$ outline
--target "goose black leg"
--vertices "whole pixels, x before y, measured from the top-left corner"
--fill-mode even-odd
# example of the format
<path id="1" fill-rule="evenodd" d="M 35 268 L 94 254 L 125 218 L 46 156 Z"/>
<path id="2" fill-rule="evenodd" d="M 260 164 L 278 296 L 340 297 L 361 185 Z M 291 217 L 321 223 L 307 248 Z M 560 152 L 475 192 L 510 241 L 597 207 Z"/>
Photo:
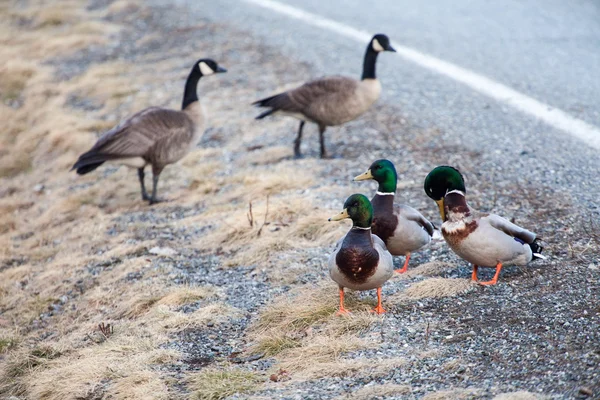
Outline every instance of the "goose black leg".
<path id="1" fill-rule="evenodd" d="M 306 121 L 300 121 L 299 129 L 298 132 L 297 137 L 294 142 L 294 157 L 297 159 L 302 157 L 302 155 L 300 149 L 302 134 L 303 129 L 305 122 Z"/>
<path id="2" fill-rule="evenodd" d="M 147 193 L 145 186 L 144 177 L 145 179 L 144 167 L 140 168 L 138 168 L 138 176 L 140 183 L 141 187 L 142 199 L 145 201 L 151 200 Z"/>
<path id="3" fill-rule="evenodd" d="M 320 150 L 320 155 L 321 159 L 328 158 L 328 155 L 326 150 L 325 145 L 324 133 L 327 127 L 319 125 L 319 130 Z"/>
<path id="4" fill-rule="evenodd" d="M 150 205 L 158 203 L 162 201 L 164 200 L 162 200 L 157 198 L 157 188 L 158 184 L 159 176 L 162 171 L 163 167 L 157 167 L 153 166 L 152 168 L 153 176 L 153 182 L 152 195 L 150 199 L 149 198 L 149 203 Z"/>

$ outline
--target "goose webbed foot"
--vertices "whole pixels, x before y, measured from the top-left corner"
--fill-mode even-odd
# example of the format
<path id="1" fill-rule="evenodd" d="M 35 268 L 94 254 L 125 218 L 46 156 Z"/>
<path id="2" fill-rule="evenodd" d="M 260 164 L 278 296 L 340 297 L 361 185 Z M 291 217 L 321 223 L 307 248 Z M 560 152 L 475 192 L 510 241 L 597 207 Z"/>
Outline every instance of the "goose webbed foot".
<path id="1" fill-rule="evenodd" d="M 322 151 L 320 154 L 320 158 L 323 159 L 333 159 L 334 157 L 330 155 L 327 151 Z"/>
<path id="2" fill-rule="evenodd" d="M 160 203 L 166 202 L 168 201 L 162 198 L 153 197 L 149 197 L 146 199 L 149 203 L 149 205 L 152 205 Z"/>

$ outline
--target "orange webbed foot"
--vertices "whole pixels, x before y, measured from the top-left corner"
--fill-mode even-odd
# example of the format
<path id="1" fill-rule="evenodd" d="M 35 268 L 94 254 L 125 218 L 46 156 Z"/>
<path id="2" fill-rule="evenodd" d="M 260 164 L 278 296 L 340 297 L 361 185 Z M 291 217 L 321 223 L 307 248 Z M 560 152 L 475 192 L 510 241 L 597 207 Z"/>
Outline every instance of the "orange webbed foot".
<path id="1" fill-rule="evenodd" d="M 496 272 L 494 276 L 490 281 L 482 282 L 478 282 L 479 284 L 489 286 L 497 284 L 497 282 L 500 272 L 502 268 L 502 264 L 500 263 L 499 262 L 496 266 Z"/>
<path id="2" fill-rule="evenodd" d="M 377 287 L 377 301 L 378 299 L 377 305 L 371 312 L 377 313 L 378 314 L 382 314 L 386 312 L 383 308 L 382 305 L 382 293 L 381 295 L 382 290 L 380 286 L 378 289 Z"/>
<path id="3" fill-rule="evenodd" d="M 346 309 L 341 309 L 336 312 L 336 316 L 346 316 L 352 314 Z"/>
<path id="4" fill-rule="evenodd" d="M 379 305 L 370 311 L 373 313 L 382 314 L 386 313 L 386 312 L 381 305 Z"/>
<path id="5" fill-rule="evenodd" d="M 402 268 L 396 270 L 394 271 L 400 274 L 406 273 L 408 268 L 408 264 L 410 259 L 410 252 L 406 257 L 405 263 L 404 264 Z"/>
<path id="6" fill-rule="evenodd" d="M 344 315 L 349 315 L 350 313 L 344 306 L 344 290 L 341 286 L 339 289 L 340 304 L 339 302 L 339 311 L 335 314 L 339 316 Z"/>

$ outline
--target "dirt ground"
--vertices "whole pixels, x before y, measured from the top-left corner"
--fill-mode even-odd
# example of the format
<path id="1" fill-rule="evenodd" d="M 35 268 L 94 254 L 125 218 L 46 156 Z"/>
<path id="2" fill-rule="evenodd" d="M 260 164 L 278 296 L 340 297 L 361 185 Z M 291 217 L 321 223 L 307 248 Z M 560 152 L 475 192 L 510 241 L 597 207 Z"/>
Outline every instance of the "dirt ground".
<path id="1" fill-rule="evenodd" d="M 7 1 L 0 4 L 0 113 L 4 123 L 0 135 L 0 398 L 31 399 L 313 398 L 531 399 L 600 398 L 600 224 L 581 212 L 568 192 L 530 185 L 525 179 L 490 175 L 481 154 L 458 143 L 447 143 L 441 130 L 423 126 L 384 102 L 357 121 L 327 131 L 327 144 L 335 158 L 320 161 L 315 127 L 308 128 L 303 147 L 306 158 L 294 161 L 291 148 L 297 123 L 283 118 L 255 122 L 252 101 L 318 76 L 311 66 L 286 57 L 235 27 L 195 19 L 173 6 L 155 7 L 136 0 Z M 439 241 L 413 256 L 408 274 L 394 277 L 384 288 L 385 317 L 370 315 L 375 293 L 350 293 L 347 306 L 354 312 L 349 318 L 336 317 L 337 290 L 326 271 L 326 258 L 349 224 L 326 222 L 352 192 L 373 193 L 375 185 L 350 181 L 379 157 L 394 160 L 399 172 L 398 200 L 417 208 L 439 225 L 436 205 L 423 193 L 422 180 L 435 165 L 451 164 L 465 172 L 470 202 L 475 208 L 500 213 L 537 232 L 545 240 L 548 259 L 525 268 L 506 267 L 497 286 L 481 287 L 469 283 L 470 267 Z M 82 177 L 69 170 L 76 158 L 93 144 L 97 136 L 132 113 L 150 105 L 179 107 L 184 81 L 195 59 L 213 57 L 230 72 L 201 79 L 198 92 L 210 120 L 201 144 L 182 161 L 165 169 L 158 189 L 168 201 L 151 207 L 141 200 L 135 171 L 108 165 Z M 484 280 L 492 271 L 482 270 Z"/>

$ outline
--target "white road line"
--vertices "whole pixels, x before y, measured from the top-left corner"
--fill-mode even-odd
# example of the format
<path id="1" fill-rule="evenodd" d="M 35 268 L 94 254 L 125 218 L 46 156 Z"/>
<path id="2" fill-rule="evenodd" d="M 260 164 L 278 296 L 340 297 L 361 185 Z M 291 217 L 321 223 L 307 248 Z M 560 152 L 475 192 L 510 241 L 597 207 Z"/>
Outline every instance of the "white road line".
<path id="1" fill-rule="evenodd" d="M 430 70 L 448 77 L 464 84 L 478 92 L 510 106 L 524 113 L 539 119 L 551 126 L 567 133 L 583 141 L 592 147 L 600 150 L 600 128 L 576 118 L 561 110 L 546 104 L 493 80 L 469 70 L 418 51 L 412 48 L 392 43 L 399 55 L 408 60 Z M 262 7 L 301 21 L 307 24 L 328 30 L 363 43 L 369 42 L 373 34 L 338 22 L 273 0 L 244 0 L 245 2 Z"/>

